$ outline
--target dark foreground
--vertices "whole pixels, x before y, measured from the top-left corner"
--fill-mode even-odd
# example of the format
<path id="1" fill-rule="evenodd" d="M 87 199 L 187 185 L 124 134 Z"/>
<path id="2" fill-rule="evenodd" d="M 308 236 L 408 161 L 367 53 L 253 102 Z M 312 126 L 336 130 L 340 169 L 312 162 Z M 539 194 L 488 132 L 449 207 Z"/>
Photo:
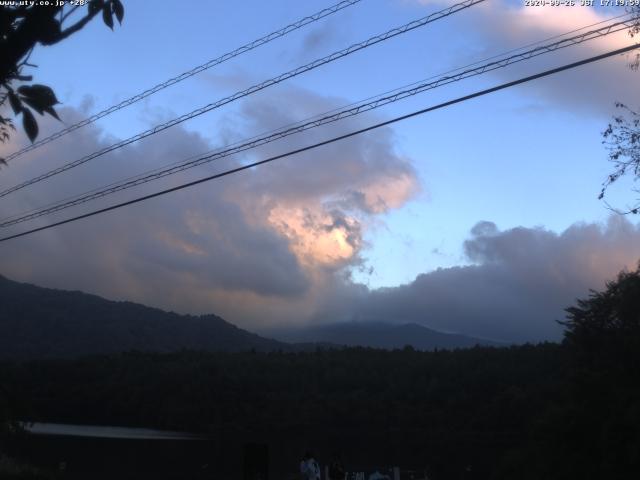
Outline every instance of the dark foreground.
<path id="1" fill-rule="evenodd" d="M 419 352 L 409 348 L 392 351 L 356 348 L 300 353 L 212 353 L 184 352 L 172 354 L 133 353 L 72 359 L 0 363 L 0 450 L 26 462 L 55 468 L 62 460 L 67 466 L 61 478 L 129 478 L 258 478 L 244 468 L 247 445 L 261 445 L 268 451 L 268 478 L 296 478 L 297 463 L 305 450 L 312 449 L 323 465 L 339 452 L 348 471 L 397 466 L 426 470 L 431 480 L 468 479 L 625 479 L 638 477 L 640 462 L 640 271 L 623 274 L 604 291 L 570 309 L 563 343 L 503 348 L 476 348 L 454 351 Z M 7 433 L 10 418 L 89 425 L 116 425 L 202 433 L 209 440 L 176 445 L 144 442 L 38 438 L 19 439 Z"/>
<path id="2" fill-rule="evenodd" d="M 397 466 L 428 471 L 432 480 L 522 478 L 584 478 L 620 478 L 637 465 L 640 443 L 638 382 L 625 371 L 632 365 L 604 372 L 595 367 L 585 370 L 575 363 L 574 352 L 567 346 L 548 344 L 501 349 L 481 348 L 451 352 L 388 351 L 353 349 L 307 353 L 277 353 L 211 354 L 188 352 L 167 355 L 135 354 L 1 365 L 2 384 L 11 391 L 22 419 L 96 425 L 125 425 L 205 433 L 206 441 L 134 440 L 39 436 L 5 439 L 5 448 L 13 457 L 58 473 L 56 478 L 244 478 L 246 449 L 249 444 L 263 445 L 268 451 L 269 479 L 294 477 L 299 459 L 306 449 L 312 449 L 323 464 L 338 452 L 350 471 L 369 471 Z M 589 469 L 595 468 L 610 475 L 595 476 Z M 58 472 L 61 461 L 66 470 Z"/>

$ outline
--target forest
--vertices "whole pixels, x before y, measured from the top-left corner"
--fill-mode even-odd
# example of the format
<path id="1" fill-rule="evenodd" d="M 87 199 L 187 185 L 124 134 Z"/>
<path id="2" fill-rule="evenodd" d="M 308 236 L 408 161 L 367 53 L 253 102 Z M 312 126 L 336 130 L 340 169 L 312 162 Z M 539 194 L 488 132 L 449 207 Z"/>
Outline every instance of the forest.
<path id="1" fill-rule="evenodd" d="M 432 479 L 467 478 L 497 479 L 572 478 L 625 478 L 640 466 L 640 271 L 624 273 L 603 292 L 597 293 L 567 309 L 564 342 L 502 348 L 490 347 L 422 352 L 409 347 L 392 351 L 363 348 L 321 349 L 311 352 L 229 352 L 129 353 L 76 358 L 1 362 L 0 371 L 5 417 L 29 420 L 81 424 L 137 426 L 205 433 L 212 438 L 284 444 L 289 455 L 300 455 L 308 447 L 327 457 L 339 450 L 346 464 L 380 463 L 409 465 L 426 469 Z"/>

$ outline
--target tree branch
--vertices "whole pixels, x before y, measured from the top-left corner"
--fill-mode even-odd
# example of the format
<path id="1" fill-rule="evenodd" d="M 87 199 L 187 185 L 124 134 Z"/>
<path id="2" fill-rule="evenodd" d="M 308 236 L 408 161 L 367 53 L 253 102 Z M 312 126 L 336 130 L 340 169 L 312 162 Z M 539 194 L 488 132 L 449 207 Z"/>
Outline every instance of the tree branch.
<path id="1" fill-rule="evenodd" d="M 60 35 L 56 37 L 54 44 L 64 39 L 80 30 L 102 10 L 98 9 L 96 11 L 90 12 L 83 18 L 68 28 L 60 32 Z"/>
<path id="2" fill-rule="evenodd" d="M 60 24 L 63 25 L 61 24 L 81 6 L 78 5 L 76 5 L 73 7 L 66 13 L 61 17 Z"/>

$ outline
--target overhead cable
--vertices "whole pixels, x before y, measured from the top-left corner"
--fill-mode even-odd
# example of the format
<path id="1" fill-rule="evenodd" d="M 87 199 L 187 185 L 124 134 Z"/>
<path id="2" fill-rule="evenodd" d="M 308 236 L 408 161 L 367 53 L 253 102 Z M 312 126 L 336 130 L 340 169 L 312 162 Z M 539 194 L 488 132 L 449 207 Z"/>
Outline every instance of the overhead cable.
<path id="1" fill-rule="evenodd" d="M 303 123 L 299 123 L 227 148 L 198 156 L 193 156 L 182 162 L 119 182 L 113 183 L 100 189 L 95 189 L 80 195 L 25 214 L 0 220 L 0 227 L 7 227 L 50 214 L 159 179 L 189 169 L 261 146 L 301 132 L 363 113 L 442 86 L 486 73 L 554 51 L 608 35 L 628 28 L 627 24 L 623 21 L 544 45 L 454 74 L 441 77 L 434 81 L 426 81 L 403 90 L 395 91 L 391 94 L 316 118 Z"/>
<path id="2" fill-rule="evenodd" d="M 0 242 L 6 241 L 80 220 L 138 203 L 230 175 L 271 162 L 343 140 L 358 135 L 404 120 L 466 101 L 534 80 L 555 74 L 640 48 L 639 44 L 635 44 L 585 59 L 541 72 L 467 95 L 382 122 L 310 145 L 248 164 L 243 165 L 226 171 L 133 199 L 50 224 L 0 238 Z"/>
<path id="3" fill-rule="evenodd" d="M 376 44 L 385 41 L 456 13 L 487 0 L 465 0 L 465 1 L 451 6 L 436 12 L 360 42 L 265 81 L 188 113 L 97 151 L 30 179 L 0 192 L 0 198 L 4 196 L 69 170 L 108 153 L 177 125 L 237 100 L 329 63 Z"/>
<path id="4" fill-rule="evenodd" d="M 154 86 L 78 122 L 68 126 L 11 154 L 5 158 L 7 162 L 44 145 L 115 112 L 138 102 L 149 96 L 220 64 L 271 42 L 303 27 L 357 3 L 363 0 L 344 0 L 333 5 L 253 41 L 193 68 Z"/>

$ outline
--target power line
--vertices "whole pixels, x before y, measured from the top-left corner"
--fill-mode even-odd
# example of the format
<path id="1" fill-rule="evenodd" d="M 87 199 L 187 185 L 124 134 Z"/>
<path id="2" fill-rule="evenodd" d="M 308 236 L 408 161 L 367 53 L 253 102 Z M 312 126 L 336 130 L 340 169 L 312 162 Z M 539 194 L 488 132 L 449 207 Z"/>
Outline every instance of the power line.
<path id="1" fill-rule="evenodd" d="M 136 103 L 149 96 L 220 64 L 271 42 L 303 27 L 362 1 L 363 0 L 343 0 L 338 3 L 324 9 L 253 41 L 169 79 L 93 115 L 81 121 L 71 125 L 20 150 L 6 157 L 4 161 L 10 161 L 28 152 L 38 148 L 82 127 L 90 124 L 112 113 Z"/>
<path id="2" fill-rule="evenodd" d="M 238 167 L 213 175 L 120 203 L 51 224 L 8 236 L 0 238 L 0 242 L 6 241 L 17 238 L 104 213 L 187 188 L 245 170 L 333 143 L 404 120 L 446 107 L 531 81 L 627 52 L 640 48 L 638 43 L 602 54 L 558 67 L 502 84 L 423 109 L 382 122 L 313 144 L 265 159 Z"/>
<path id="3" fill-rule="evenodd" d="M 500 60 L 487 63 L 475 68 L 464 70 L 454 75 L 444 76 L 434 81 L 412 84 L 411 88 L 395 91 L 390 95 L 379 97 L 369 102 L 363 102 L 355 106 L 277 130 L 273 133 L 256 137 L 232 147 L 210 153 L 193 156 L 186 160 L 161 169 L 157 169 L 76 196 L 20 215 L 16 215 L 0 220 L 0 227 L 7 227 L 47 215 L 162 178 L 170 175 L 261 146 L 304 131 L 360 114 L 445 85 L 492 71 L 554 51 L 608 35 L 628 28 L 627 22 L 621 21 L 546 45 L 540 46 Z"/>
<path id="4" fill-rule="evenodd" d="M 545 53 L 623 30 L 630 24 L 624 22 L 619 22 L 547 45 L 508 58 L 504 58 L 500 61 L 471 70 L 463 71 L 469 67 L 516 52 L 580 31 L 624 17 L 633 17 L 632 13 L 620 15 L 513 49 L 427 78 L 338 108 L 256 135 L 252 137 L 229 144 L 225 147 L 210 150 L 173 163 L 116 181 L 104 186 L 95 188 L 84 193 L 68 197 L 31 210 L 0 219 L 0 227 L 6 227 L 52 213 L 144 183 L 145 177 L 152 177 L 148 181 L 153 180 L 216 160 L 209 154 L 214 153 L 213 157 L 230 155 L 240 151 L 231 151 L 231 146 L 247 146 L 255 140 L 263 140 L 276 134 L 279 136 L 292 127 L 298 128 L 315 120 L 319 121 L 333 113 L 342 111 L 340 115 L 344 115 L 349 107 L 356 106 L 363 108 L 365 102 L 372 100 L 380 101 L 384 96 L 399 94 L 404 98 L 405 91 L 431 86 L 436 89 L 437 84 L 448 78 L 442 78 L 430 85 L 426 85 L 427 81 L 456 72 L 463 72 L 451 81 L 458 80 L 479 74 Z M 170 172 L 174 167 L 178 167 L 178 171 Z M 494 63 L 499 65 L 489 69 Z M 376 104 L 373 108 L 380 106 Z"/>
<path id="5" fill-rule="evenodd" d="M 497 54 L 431 76 L 427 78 L 368 97 L 312 116 L 300 121 L 296 121 L 254 136 L 228 144 L 223 149 L 272 133 L 316 119 L 352 106 L 406 89 L 436 78 L 466 69 L 470 67 L 520 51 L 562 37 L 625 17 L 636 18 L 634 13 L 624 13 L 619 15 L 612 17 L 559 34 L 555 35 Z M 213 152 L 218 152 L 222 148 L 216 148 L 189 157 L 139 174 L 130 176 L 101 187 L 97 187 L 82 194 L 70 196 L 24 212 L 5 217 L 0 222 L 8 220 L 69 201 L 76 199 L 81 196 L 96 192 L 102 189 L 108 188 L 172 166 L 180 165 L 194 159 Z"/>
<path id="6" fill-rule="evenodd" d="M 225 149 L 260 137 L 269 134 L 316 119 L 352 106 L 406 89 L 436 78 L 466 69 L 475 65 L 505 56 L 509 54 L 542 44 L 562 37 L 625 17 L 636 18 L 634 13 L 624 13 L 619 15 L 612 17 L 559 34 L 555 35 L 497 54 L 445 71 L 422 80 L 386 91 L 334 109 L 317 114 L 300 121 L 293 122 L 275 129 L 241 140 L 227 144 Z M 216 148 L 188 157 L 188 158 L 138 174 L 130 176 L 101 187 L 97 187 L 82 194 L 70 196 L 27 211 L 5 217 L 0 222 L 1 223 L 45 209 L 78 199 L 82 197 L 141 177 L 171 167 L 186 163 L 191 160 L 213 152 L 219 152 L 222 148 Z"/>
<path id="7" fill-rule="evenodd" d="M 289 79 L 356 52 L 446 17 L 487 0 L 466 0 L 462 2 L 390 30 L 311 62 L 305 65 L 277 76 L 188 113 L 147 130 L 134 136 L 116 143 L 71 162 L 0 192 L 0 198 L 4 196 L 88 162 L 105 154 L 174 126 L 232 102 Z"/>

